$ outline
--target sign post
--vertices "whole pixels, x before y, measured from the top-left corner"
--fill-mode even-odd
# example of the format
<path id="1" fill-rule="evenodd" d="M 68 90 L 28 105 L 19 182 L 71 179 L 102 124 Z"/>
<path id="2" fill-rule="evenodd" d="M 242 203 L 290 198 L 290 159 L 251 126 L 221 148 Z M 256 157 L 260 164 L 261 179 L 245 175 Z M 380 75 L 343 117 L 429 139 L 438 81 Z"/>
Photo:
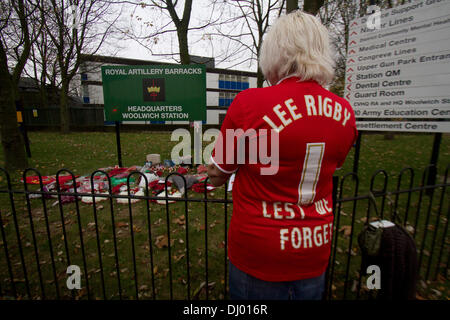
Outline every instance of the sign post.
<path id="1" fill-rule="evenodd" d="M 433 147 L 432 152 L 430 163 L 431 168 L 430 169 L 428 178 L 427 185 L 434 185 L 436 181 L 437 169 L 437 165 L 442 137 L 442 133 L 436 133 L 434 137 Z M 432 195 L 434 189 L 428 189 L 427 192 L 428 195 Z"/>
<path id="2" fill-rule="evenodd" d="M 353 167 L 353 173 L 357 174 L 358 172 L 359 162 L 360 150 L 361 144 L 361 140 L 362 132 L 358 132 L 358 135 L 357 140 L 355 144 L 355 151 Z"/>
<path id="3" fill-rule="evenodd" d="M 120 131 L 120 123 L 119 121 L 115 121 L 115 122 L 116 142 L 118 158 L 118 163 L 119 167 L 123 167 L 121 151 Z"/>

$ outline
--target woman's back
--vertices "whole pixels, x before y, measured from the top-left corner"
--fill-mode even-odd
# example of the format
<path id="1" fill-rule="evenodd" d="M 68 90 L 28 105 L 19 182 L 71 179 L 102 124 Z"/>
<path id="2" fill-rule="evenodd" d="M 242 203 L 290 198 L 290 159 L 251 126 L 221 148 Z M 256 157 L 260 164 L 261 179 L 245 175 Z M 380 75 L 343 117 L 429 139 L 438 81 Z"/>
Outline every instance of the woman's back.
<path id="1" fill-rule="evenodd" d="M 215 153 L 213 159 L 222 168 L 228 171 L 238 168 L 233 189 L 233 214 L 229 234 L 230 260 L 240 269 L 267 281 L 286 281 L 322 274 L 326 265 L 331 241 L 332 217 L 331 207 L 332 176 L 336 168 L 341 166 L 356 136 L 355 118 L 351 107 L 348 102 L 326 90 L 314 81 L 300 81 L 296 76 L 282 80 L 278 85 L 266 88 L 250 89 L 240 93 L 233 102 L 222 127 L 222 135 L 226 137 L 226 130 L 238 130 L 234 142 L 234 164 L 218 160 Z M 245 150 L 245 163 L 238 164 L 238 150 Z M 225 159 L 230 159 L 231 146 L 227 151 L 224 144 L 222 151 Z M 222 147 L 216 145 L 215 152 Z M 267 148 L 261 152 L 267 142 Z M 262 164 L 270 159 L 270 163 Z"/>

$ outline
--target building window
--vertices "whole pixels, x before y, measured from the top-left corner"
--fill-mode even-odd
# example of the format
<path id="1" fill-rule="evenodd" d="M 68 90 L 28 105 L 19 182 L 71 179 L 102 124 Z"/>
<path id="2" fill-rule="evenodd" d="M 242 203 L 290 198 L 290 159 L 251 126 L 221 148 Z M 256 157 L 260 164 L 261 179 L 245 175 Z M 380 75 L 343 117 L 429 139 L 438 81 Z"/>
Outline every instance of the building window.
<path id="1" fill-rule="evenodd" d="M 219 114 L 219 124 L 222 124 L 225 118 L 226 114 L 227 113 L 221 113 L 223 114 Z"/>
<path id="2" fill-rule="evenodd" d="M 89 96 L 89 90 L 88 85 L 83 85 L 82 88 L 82 96 L 87 96 L 85 97 Z"/>
<path id="3" fill-rule="evenodd" d="M 219 106 L 226 106 L 225 99 L 225 92 L 219 92 Z"/>
<path id="4" fill-rule="evenodd" d="M 226 106 L 232 105 L 231 104 L 233 100 L 236 95 L 236 93 L 228 92 L 226 94 L 226 98 L 225 100 Z"/>
<path id="5" fill-rule="evenodd" d="M 88 80 L 88 76 L 87 73 L 81 73 L 81 80 L 83 81 L 87 81 Z"/>
<path id="6" fill-rule="evenodd" d="M 248 89 L 249 87 L 249 78 L 247 76 L 243 76 L 241 80 L 242 86 L 242 90 Z"/>
<path id="7" fill-rule="evenodd" d="M 237 77 L 235 75 L 231 75 L 230 78 L 230 89 L 237 89 Z"/>
<path id="8" fill-rule="evenodd" d="M 231 75 L 226 75 L 225 78 L 225 88 L 227 89 L 231 89 Z"/>
<path id="9" fill-rule="evenodd" d="M 219 89 L 227 89 L 240 90 L 244 90 L 249 88 L 249 80 L 248 76 L 233 75 L 229 75 L 219 74 Z"/>
<path id="10" fill-rule="evenodd" d="M 224 74 L 219 74 L 219 89 L 245 90 L 249 88 L 249 76 L 234 75 Z M 237 93 L 233 92 L 219 92 L 219 106 L 229 106 L 235 97 L 236 97 Z"/>
<path id="11" fill-rule="evenodd" d="M 219 74 L 219 88 L 223 89 L 224 87 L 225 89 L 225 75 L 221 74 Z"/>

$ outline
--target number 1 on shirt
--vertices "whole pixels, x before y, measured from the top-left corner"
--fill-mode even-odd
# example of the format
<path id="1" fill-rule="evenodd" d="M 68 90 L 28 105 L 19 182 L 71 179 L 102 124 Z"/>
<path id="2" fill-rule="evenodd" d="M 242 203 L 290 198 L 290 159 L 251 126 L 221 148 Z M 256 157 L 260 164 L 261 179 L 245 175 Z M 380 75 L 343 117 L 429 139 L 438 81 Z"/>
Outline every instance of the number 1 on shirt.
<path id="1" fill-rule="evenodd" d="M 308 143 L 306 146 L 306 150 L 302 173 L 300 183 L 298 188 L 299 198 L 298 205 L 305 205 L 312 204 L 314 200 L 316 192 L 316 187 L 319 179 L 321 166 L 325 149 L 325 143 L 323 142 L 321 143 Z"/>

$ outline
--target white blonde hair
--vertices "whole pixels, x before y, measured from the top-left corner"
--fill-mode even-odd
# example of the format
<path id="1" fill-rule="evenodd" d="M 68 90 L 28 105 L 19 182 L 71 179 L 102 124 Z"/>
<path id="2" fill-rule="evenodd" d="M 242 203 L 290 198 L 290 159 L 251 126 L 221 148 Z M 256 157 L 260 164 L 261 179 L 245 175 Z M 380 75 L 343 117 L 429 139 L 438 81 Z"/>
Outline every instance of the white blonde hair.
<path id="1" fill-rule="evenodd" d="M 300 77 L 301 80 L 314 80 L 323 86 L 331 82 L 334 75 L 334 62 L 331 56 L 328 31 L 317 18 L 309 14 L 297 10 L 287 15 L 278 18 L 275 23 L 271 27 L 264 40 L 261 48 L 259 60 L 259 65 L 266 79 L 269 80 L 275 79 L 277 81 L 287 76 L 291 75 Z"/>

